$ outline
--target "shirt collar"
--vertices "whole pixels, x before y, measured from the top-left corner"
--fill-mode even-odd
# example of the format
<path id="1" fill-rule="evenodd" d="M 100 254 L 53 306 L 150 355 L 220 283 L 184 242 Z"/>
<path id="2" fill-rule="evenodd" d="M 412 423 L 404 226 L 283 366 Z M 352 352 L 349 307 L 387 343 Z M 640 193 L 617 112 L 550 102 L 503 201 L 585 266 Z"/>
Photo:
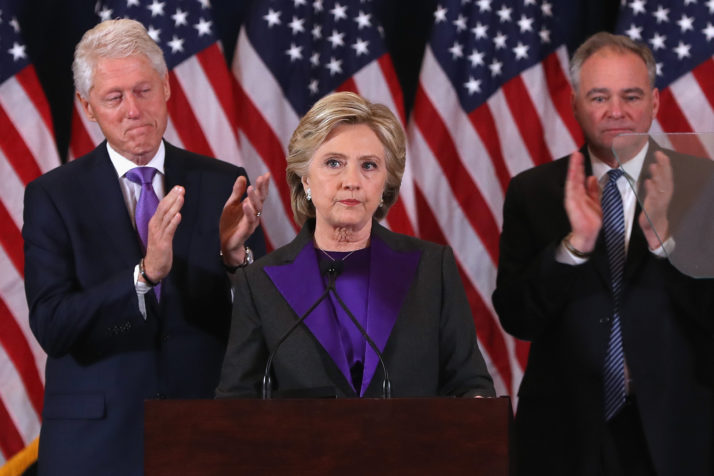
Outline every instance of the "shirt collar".
<path id="1" fill-rule="evenodd" d="M 638 183 L 641 171 L 649 146 L 649 142 L 645 142 L 645 144 L 637 154 L 631 159 L 626 162 L 621 167 L 624 171 L 627 178 L 631 183 L 636 184 Z M 611 168 L 609 165 L 593 154 L 592 150 L 588 149 L 591 161 L 593 174 L 598 180 L 598 182 L 602 184 L 604 177 Z"/>
<path id="2" fill-rule="evenodd" d="M 127 172 L 138 166 L 133 162 L 126 158 L 113 149 L 109 143 L 106 144 L 109 157 L 119 177 L 123 177 Z M 161 141 L 158 149 L 154 157 L 145 165 L 157 169 L 159 173 L 164 174 L 165 148 L 163 141 Z"/>

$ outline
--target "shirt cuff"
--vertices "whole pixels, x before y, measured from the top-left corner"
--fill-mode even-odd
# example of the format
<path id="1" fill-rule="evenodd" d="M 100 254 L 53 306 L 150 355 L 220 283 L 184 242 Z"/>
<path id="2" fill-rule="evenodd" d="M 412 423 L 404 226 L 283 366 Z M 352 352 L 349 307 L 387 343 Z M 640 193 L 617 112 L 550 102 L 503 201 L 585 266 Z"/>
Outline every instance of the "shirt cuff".
<path id="1" fill-rule="evenodd" d="M 671 255 L 675 248 L 675 240 L 671 236 L 665 240 L 659 247 L 653 250 L 650 250 L 650 252 L 659 258 L 666 258 Z"/>
<path id="2" fill-rule="evenodd" d="M 134 281 L 135 289 L 137 294 L 139 310 L 145 320 L 146 320 L 147 316 L 146 306 L 145 299 L 145 295 L 152 287 L 146 283 L 139 280 L 140 272 L 140 265 L 136 264 L 134 271 Z"/>
<path id="3" fill-rule="evenodd" d="M 555 251 L 555 260 L 560 263 L 575 266 L 582 264 L 588 261 L 588 258 L 584 258 L 576 256 L 567 249 L 562 240 L 559 245 Z"/>

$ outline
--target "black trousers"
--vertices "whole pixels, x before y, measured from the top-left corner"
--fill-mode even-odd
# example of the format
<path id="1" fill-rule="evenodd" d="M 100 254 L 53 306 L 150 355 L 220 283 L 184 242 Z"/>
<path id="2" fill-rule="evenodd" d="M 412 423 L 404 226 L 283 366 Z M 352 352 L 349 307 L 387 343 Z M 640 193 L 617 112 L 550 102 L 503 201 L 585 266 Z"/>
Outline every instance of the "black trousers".
<path id="1" fill-rule="evenodd" d="M 628 397 L 627 401 L 622 410 L 607 423 L 601 450 L 602 476 L 656 476 L 650 453 L 648 449 L 635 397 Z"/>

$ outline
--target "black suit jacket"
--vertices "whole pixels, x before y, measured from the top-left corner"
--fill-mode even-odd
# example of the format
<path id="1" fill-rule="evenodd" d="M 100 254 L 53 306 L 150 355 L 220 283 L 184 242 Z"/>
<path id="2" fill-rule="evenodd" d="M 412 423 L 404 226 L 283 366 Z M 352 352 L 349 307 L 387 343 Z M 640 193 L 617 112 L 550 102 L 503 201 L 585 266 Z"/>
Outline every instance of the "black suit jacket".
<path id="1" fill-rule="evenodd" d="M 477 345 L 473 319 L 450 248 L 394 233 L 373 222 L 372 240 L 379 239 L 386 245 L 385 259 L 376 264 L 373 258 L 370 266 L 379 266 L 383 282 L 389 283 L 398 271 L 389 265 L 395 264 L 390 258 L 398 254 L 420 252 L 420 258 L 414 274 L 408 278 L 411 282 L 383 351 L 383 357 L 391 379 L 393 396 L 494 395 L 492 381 Z M 251 265 L 242 272 L 236 288 L 236 301 L 250 305 L 235 306 L 227 352 L 217 393 L 217 397 L 258 397 L 268 354 L 275 350 L 277 341 L 299 317 L 263 269 L 268 266 L 290 266 L 305 246 L 312 246 L 314 222 L 308 222 L 292 242 Z M 330 356 L 305 325 L 301 325 L 282 345 L 273 362 L 273 379 L 278 391 L 295 391 L 329 388 L 339 397 L 356 397 L 356 393 Z M 364 396 L 381 397 L 382 369 L 378 367 Z M 387 286 L 369 291 L 389 294 L 392 290 Z"/>
<path id="2" fill-rule="evenodd" d="M 555 249 L 571 229 L 563 204 L 568 158 L 561 159 L 526 171 L 513 178 L 506 195 L 497 284 L 493 301 L 503 327 L 512 335 L 532 342 L 527 366 L 519 391 L 519 403 L 516 418 L 515 450 L 520 474 L 598 474 L 601 438 L 605 428 L 603 402 L 603 367 L 613 306 L 609 283 L 609 268 L 602 232 L 591 259 L 580 266 L 571 266 L 555 262 Z M 700 351 L 697 333 L 710 332 L 712 287 L 710 281 L 696 281 L 681 274 L 665 259 L 659 259 L 649 252 L 642 230 L 635 220 L 631 234 L 625 267 L 621 317 L 625 352 L 649 449 L 657 472 L 662 475 L 711 475 L 712 407 L 711 381 L 701 373 L 697 356 Z M 671 153 L 676 183 L 679 156 Z M 643 178 L 652 159 L 653 144 L 645 161 Z M 591 175 L 591 164 L 587 157 L 586 174 Z"/>
<path id="3" fill-rule="evenodd" d="M 77 475 L 127 475 L 143 473 L 143 400 L 153 398 L 211 398 L 217 383 L 229 328 L 231 307 L 230 286 L 219 256 L 219 217 L 236 178 L 245 171 L 227 163 L 197 155 L 166 144 L 165 181 L 167 190 L 180 183 L 186 190 L 182 219 L 174 238 L 172 271 L 163 282 L 160 303 L 152 290 L 146 296 L 147 320 L 140 313 L 132 274 L 143 253 L 123 198 L 116 173 L 103 142 L 91 153 L 46 174 L 26 186 L 23 235 L 25 243 L 25 282 L 32 330 L 48 356 L 46 367 L 46 384 L 38 464 L 40 474 Z M 261 232 L 249 243 L 257 253 L 265 253 Z"/>

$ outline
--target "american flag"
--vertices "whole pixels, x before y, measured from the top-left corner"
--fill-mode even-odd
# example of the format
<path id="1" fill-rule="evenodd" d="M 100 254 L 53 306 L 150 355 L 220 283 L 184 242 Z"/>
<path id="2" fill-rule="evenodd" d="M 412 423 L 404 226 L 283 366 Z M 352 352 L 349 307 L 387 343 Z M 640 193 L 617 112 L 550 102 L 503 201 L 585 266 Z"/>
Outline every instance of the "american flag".
<path id="1" fill-rule="evenodd" d="M 215 157 L 237 165 L 242 165 L 237 139 L 237 123 L 231 77 L 215 32 L 209 0 L 116 0 L 97 2 L 95 9 L 98 19 L 131 18 L 141 22 L 162 49 L 168 66 L 171 95 L 168 106 L 170 116 L 165 138 L 175 145 L 205 155 Z M 96 123 L 88 121 L 81 111 L 81 107 L 75 99 L 69 157 L 76 158 L 89 152 L 104 139 Z"/>
<path id="2" fill-rule="evenodd" d="M 565 19 L 557 1 L 517 0 L 447 0 L 439 3 L 435 11 L 432 35 L 426 48 L 409 129 L 409 158 L 415 182 L 415 198 L 420 235 L 427 239 L 450 244 L 454 249 L 475 319 L 480 343 L 499 393 L 515 395 L 527 360 L 528 345 L 505 334 L 500 326 L 491 302 L 491 295 L 495 287 L 498 247 L 505 191 L 511 177 L 523 170 L 577 150 L 584 139 L 571 111 L 567 53 L 563 35 Z"/>
<path id="3" fill-rule="evenodd" d="M 657 65 L 656 85 L 660 90 L 660 107 L 652 132 L 713 132 L 714 126 L 714 0 L 633 0 L 621 2 L 617 31 L 628 36 L 633 40 L 646 43 L 653 51 Z M 702 143 L 700 149 L 691 151 L 702 156 L 714 157 L 714 150 L 706 150 L 706 145 Z"/>
<path id="4" fill-rule="evenodd" d="M 27 447 L 39 434 L 43 400 L 45 355 L 29 329 L 28 311 L 23 284 L 24 273 L 23 242 L 21 235 L 24 189 L 26 184 L 43 173 L 59 165 L 49 107 L 24 43 L 16 16 L 20 1 L 0 0 L 0 131 L 0 249 L 0 466 Z"/>
<path id="5" fill-rule="evenodd" d="M 353 91 L 373 101 L 385 104 L 404 122 L 405 118 L 401 90 L 390 57 L 385 48 L 381 27 L 377 23 L 369 0 L 274 0 L 255 2 L 244 27 L 240 31 L 232 68 L 236 81 L 242 152 L 249 175 L 255 176 L 266 171 L 272 172 L 274 188 L 271 198 L 266 202 L 263 224 L 270 246 L 278 247 L 294 237 L 297 228 L 292 218 L 289 193 L 285 178 L 285 156 L 289 139 L 299 120 L 318 99 L 333 91 Z M 411 180 L 407 171 L 404 178 L 399 201 L 392 207 L 386 220 L 389 227 L 396 231 L 413 234 L 414 230 L 409 216 L 411 188 Z"/>

